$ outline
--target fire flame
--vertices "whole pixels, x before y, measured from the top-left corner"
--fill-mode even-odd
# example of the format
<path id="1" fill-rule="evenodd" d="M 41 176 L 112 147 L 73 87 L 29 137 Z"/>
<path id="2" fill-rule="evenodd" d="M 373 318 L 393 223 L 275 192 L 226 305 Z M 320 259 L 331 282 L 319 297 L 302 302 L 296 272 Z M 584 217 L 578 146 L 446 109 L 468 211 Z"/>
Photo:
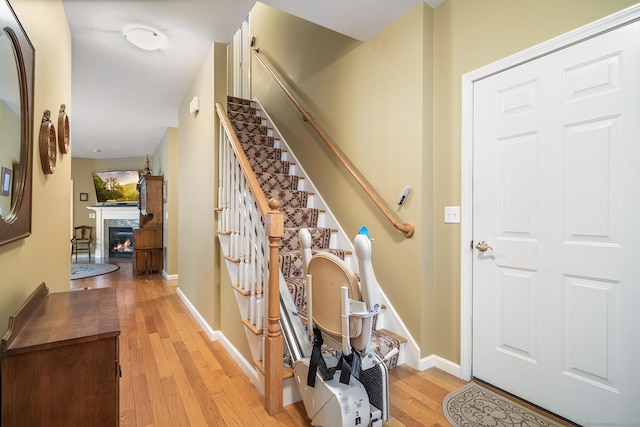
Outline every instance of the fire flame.
<path id="1" fill-rule="evenodd" d="M 128 239 L 123 243 L 118 243 L 113 246 L 113 251 L 124 252 L 130 252 L 132 251 L 131 247 L 131 243 L 130 239 Z"/>

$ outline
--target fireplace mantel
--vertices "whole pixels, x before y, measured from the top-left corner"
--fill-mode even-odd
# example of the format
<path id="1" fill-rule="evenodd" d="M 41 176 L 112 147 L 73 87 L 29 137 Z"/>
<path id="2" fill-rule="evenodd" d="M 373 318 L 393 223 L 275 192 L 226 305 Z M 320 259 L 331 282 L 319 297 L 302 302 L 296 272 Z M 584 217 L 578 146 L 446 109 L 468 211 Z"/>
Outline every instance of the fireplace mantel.
<path id="1" fill-rule="evenodd" d="M 105 258 L 105 221 L 122 219 L 135 220 L 139 220 L 139 216 L 140 212 L 137 206 L 91 206 L 86 208 L 96 212 L 96 228 L 95 239 L 96 243 L 95 256 L 96 260 L 101 260 Z"/>

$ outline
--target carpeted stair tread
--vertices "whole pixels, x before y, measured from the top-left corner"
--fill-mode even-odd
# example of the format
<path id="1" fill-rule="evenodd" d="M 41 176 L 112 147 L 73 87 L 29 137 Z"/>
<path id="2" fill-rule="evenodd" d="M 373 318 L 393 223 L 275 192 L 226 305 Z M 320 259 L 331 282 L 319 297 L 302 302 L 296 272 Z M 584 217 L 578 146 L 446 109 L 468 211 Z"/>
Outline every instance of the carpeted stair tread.
<path id="1" fill-rule="evenodd" d="M 253 105 L 254 101 L 234 96 L 228 94 L 227 98 L 227 102 L 229 103 L 245 105 Z"/>
<path id="2" fill-rule="evenodd" d="M 246 133 L 236 133 L 237 136 L 240 143 L 270 147 L 274 147 L 275 143 L 275 140 L 273 136 L 262 135 Z"/>
<path id="3" fill-rule="evenodd" d="M 309 192 L 300 190 L 282 189 L 269 189 L 264 192 L 267 201 L 273 198 L 281 200 L 281 207 L 302 208 L 307 206 L 309 196 Z"/>
<path id="4" fill-rule="evenodd" d="M 278 148 L 252 144 L 246 143 L 241 142 L 241 146 L 247 158 L 256 158 L 263 157 L 276 159 L 280 159 L 282 156 L 282 149 Z"/>
<path id="5" fill-rule="evenodd" d="M 249 114 L 239 111 L 229 111 L 227 115 L 231 122 L 237 121 L 249 123 L 262 124 L 264 118 L 255 114 Z"/>
<path id="6" fill-rule="evenodd" d="M 280 209 L 284 217 L 284 228 L 313 228 L 317 227 L 320 210 L 313 208 L 293 208 L 284 206 Z"/>
<path id="7" fill-rule="evenodd" d="M 400 341 L 394 336 L 388 335 L 383 332 L 379 330 L 373 329 L 371 339 L 371 348 L 380 358 L 384 358 L 393 348 L 400 348 Z M 396 354 L 387 361 L 386 360 L 387 367 L 393 367 L 397 365 L 398 358 L 399 354 Z"/>
<path id="8" fill-rule="evenodd" d="M 305 320 L 307 315 L 306 305 L 307 307 L 305 296 L 305 281 L 304 277 L 297 277 L 295 278 L 289 278 L 285 279 L 288 289 L 291 294 L 293 300 L 299 315 Z"/>
<path id="9" fill-rule="evenodd" d="M 227 108 L 228 112 L 239 112 L 252 115 L 256 115 L 257 114 L 257 110 L 255 107 L 248 105 L 232 103 L 228 103 Z"/>
<path id="10" fill-rule="evenodd" d="M 261 187 L 263 191 L 273 188 L 285 189 L 289 189 L 296 190 L 298 187 L 299 177 L 295 175 L 271 173 L 256 172 L 256 176 Z"/>
<path id="11" fill-rule="evenodd" d="M 236 133 L 245 133 L 261 135 L 267 135 L 269 130 L 268 126 L 254 123 L 241 122 L 237 121 L 231 121 L 232 127 Z"/>
<path id="12" fill-rule="evenodd" d="M 288 174 L 290 169 L 290 162 L 283 160 L 263 158 L 249 158 L 249 162 L 254 172 L 259 173 L 269 173 Z"/>
<path id="13" fill-rule="evenodd" d="M 320 227 L 306 229 L 310 232 L 312 240 L 312 250 L 329 248 L 332 231 L 330 228 Z M 298 235 L 300 228 L 296 227 L 297 228 L 284 228 L 283 235 L 280 241 L 280 251 L 299 251 L 301 246 Z"/>
<path id="14" fill-rule="evenodd" d="M 262 146 L 269 147 L 275 147 L 275 143 L 276 139 L 272 136 L 246 133 L 237 133 L 238 140 L 242 143 L 252 145 Z"/>

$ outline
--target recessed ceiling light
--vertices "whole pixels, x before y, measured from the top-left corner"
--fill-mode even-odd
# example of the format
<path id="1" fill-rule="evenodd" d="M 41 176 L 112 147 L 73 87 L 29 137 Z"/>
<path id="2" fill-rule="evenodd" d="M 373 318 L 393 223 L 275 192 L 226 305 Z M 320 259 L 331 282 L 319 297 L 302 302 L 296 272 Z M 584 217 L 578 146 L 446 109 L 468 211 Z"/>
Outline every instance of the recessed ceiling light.
<path id="1" fill-rule="evenodd" d="M 101 152 L 103 150 L 99 149 L 93 149 L 92 151 L 95 153 Z"/>
<path id="2" fill-rule="evenodd" d="M 125 39 L 138 48 L 151 51 L 160 49 L 166 44 L 167 38 L 161 33 L 153 29 L 140 27 L 130 27 L 132 28 L 127 28 L 122 32 Z"/>

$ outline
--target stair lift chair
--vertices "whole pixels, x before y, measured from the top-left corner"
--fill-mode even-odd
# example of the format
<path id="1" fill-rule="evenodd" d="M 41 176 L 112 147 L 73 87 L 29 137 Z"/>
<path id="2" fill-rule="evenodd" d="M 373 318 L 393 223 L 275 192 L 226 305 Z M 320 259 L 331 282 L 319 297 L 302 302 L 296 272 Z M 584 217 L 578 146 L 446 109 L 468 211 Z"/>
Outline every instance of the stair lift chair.
<path id="1" fill-rule="evenodd" d="M 369 348 L 374 315 L 378 313 L 381 303 L 377 282 L 371 266 L 371 242 L 366 234 L 356 235 L 355 246 L 361 277 L 360 285 L 357 277 L 340 258 L 332 254 L 320 252 L 311 257 L 311 236 L 305 228 L 299 232 L 303 251 L 303 266 L 307 266 L 307 319 L 309 332 L 314 335 L 314 348 L 311 356 L 295 361 L 293 367 L 307 413 L 314 426 L 382 426 L 382 422 L 388 420 L 388 372 L 383 360 Z M 323 343 L 341 352 L 340 362 L 336 357 L 320 354 Z"/>

